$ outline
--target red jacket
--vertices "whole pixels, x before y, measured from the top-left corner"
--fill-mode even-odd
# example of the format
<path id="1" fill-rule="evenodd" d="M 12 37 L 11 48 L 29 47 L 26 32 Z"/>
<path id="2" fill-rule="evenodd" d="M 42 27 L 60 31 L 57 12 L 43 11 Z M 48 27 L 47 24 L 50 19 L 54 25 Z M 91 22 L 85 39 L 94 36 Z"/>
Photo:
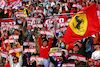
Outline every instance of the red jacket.
<path id="1" fill-rule="evenodd" d="M 43 46 L 41 42 L 41 37 L 39 37 L 39 41 L 40 51 L 40 57 L 42 57 L 46 59 L 50 58 L 49 57 L 49 51 L 52 45 L 52 38 L 50 38 L 50 40 L 48 44 L 48 46 L 44 47 Z"/>

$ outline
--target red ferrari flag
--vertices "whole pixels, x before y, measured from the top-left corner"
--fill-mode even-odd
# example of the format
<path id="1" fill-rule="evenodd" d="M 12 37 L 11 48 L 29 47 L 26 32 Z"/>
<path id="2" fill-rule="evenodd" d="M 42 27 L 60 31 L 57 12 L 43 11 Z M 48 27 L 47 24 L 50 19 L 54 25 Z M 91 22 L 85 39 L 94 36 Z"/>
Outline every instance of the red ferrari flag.
<path id="1" fill-rule="evenodd" d="M 80 40 L 84 38 L 93 34 L 95 34 L 99 32 L 100 31 L 98 18 L 97 15 L 97 11 L 96 4 L 92 4 L 94 5 L 90 5 L 90 6 L 85 8 L 79 12 L 79 13 L 75 15 L 69 23 L 69 25 L 64 36 L 63 42 L 64 40 L 66 45 L 67 44 L 74 42 L 78 40 Z"/>

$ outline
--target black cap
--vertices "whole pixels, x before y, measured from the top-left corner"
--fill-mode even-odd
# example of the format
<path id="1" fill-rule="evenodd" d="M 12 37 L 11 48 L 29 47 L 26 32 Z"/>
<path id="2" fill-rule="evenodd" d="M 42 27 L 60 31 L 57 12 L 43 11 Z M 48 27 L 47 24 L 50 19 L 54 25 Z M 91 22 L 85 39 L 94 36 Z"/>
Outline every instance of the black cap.
<path id="1" fill-rule="evenodd" d="M 75 41 L 78 42 L 82 44 L 82 42 L 80 41 Z"/>
<path id="2" fill-rule="evenodd" d="M 22 4 L 25 3 L 26 4 L 25 0 L 24 2 L 23 0 Z"/>
<path id="3" fill-rule="evenodd" d="M 95 45 L 100 45 L 99 43 L 95 43 L 97 44 L 92 44 Z"/>

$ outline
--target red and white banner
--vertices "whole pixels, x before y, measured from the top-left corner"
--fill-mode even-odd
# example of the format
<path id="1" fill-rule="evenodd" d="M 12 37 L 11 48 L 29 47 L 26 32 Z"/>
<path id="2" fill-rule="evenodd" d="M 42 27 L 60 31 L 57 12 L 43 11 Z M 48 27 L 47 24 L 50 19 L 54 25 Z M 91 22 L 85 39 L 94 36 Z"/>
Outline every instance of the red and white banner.
<path id="1" fill-rule="evenodd" d="M 38 24 L 36 23 L 42 19 L 40 18 L 30 17 L 26 17 L 27 22 L 27 26 L 31 25 L 31 26 L 35 24 Z"/>
<path id="2" fill-rule="evenodd" d="M 67 19 L 67 16 L 59 16 L 56 18 L 57 22 L 57 28 L 59 28 L 60 23 L 65 23 L 63 22 L 67 21 L 68 17 Z M 44 26 L 48 28 L 50 24 L 55 22 L 55 17 L 52 16 L 49 20 L 49 18 L 46 20 L 45 21 Z"/>
<path id="3" fill-rule="evenodd" d="M 48 55 L 50 56 L 62 56 L 62 53 L 60 52 L 53 52 Z"/>
<path id="4" fill-rule="evenodd" d="M 100 59 L 98 60 L 96 60 L 94 61 L 94 65 L 100 66 Z"/>
<path id="5" fill-rule="evenodd" d="M 48 31 L 40 31 L 40 34 L 44 34 L 52 36 L 54 36 L 54 34 L 52 32 Z"/>
<path id="6" fill-rule="evenodd" d="M 20 0 L 9 0 L 11 1 L 5 0 L 6 2 L 5 6 L 6 8 L 4 9 L 9 9 L 9 7 L 16 8 L 19 6 L 22 6 L 22 1 Z"/>
<path id="7" fill-rule="evenodd" d="M 6 43 L 14 43 L 16 41 L 13 39 L 7 39 L 3 42 Z"/>
<path id="8" fill-rule="evenodd" d="M 56 33 L 62 32 L 68 29 L 65 27 L 57 29 L 56 28 Z"/>
<path id="9" fill-rule="evenodd" d="M 72 7 L 77 7 L 81 9 L 82 7 L 82 5 L 78 4 L 73 4 Z"/>
<path id="10" fill-rule="evenodd" d="M 73 4 L 72 7 L 77 7 L 77 4 Z"/>
<path id="11" fill-rule="evenodd" d="M 24 9 L 26 7 L 22 6 L 18 6 L 18 8 L 17 6 L 18 10 Z"/>
<path id="12" fill-rule="evenodd" d="M 66 15 L 62 15 L 64 16 L 59 16 L 57 19 L 58 24 L 59 23 L 63 23 L 68 19 Z"/>
<path id="13" fill-rule="evenodd" d="M 24 12 L 17 12 L 15 13 L 16 17 L 25 17 L 25 16 Z"/>
<path id="14" fill-rule="evenodd" d="M 44 11 L 40 10 L 34 10 L 34 13 L 42 13 Z"/>
<path id="15" fill-rule="evenodd" d="M 72 54 L 71 57 L 71 59 L 73 59 L 77 60 L 78 58 L 78 56 L 74 54 Z"/>
<path id="16" fill-rule="evenodd" d="M 2 51 L 1 53 L 0 51 L 0 56 L 3 57 L 7 58 L 8 54 L 7 52 Z"/>
<path id="17" fill-rule="evenodd" d="M 21 52 L 23 50 L 20 48 L 16 48 L 9 50 L 9 53 Z"/>
<path id="18" fill-rule="evenodd" d="M 44 58 L 40 57 L 31 56 L 30 59 L 32 61 L 43 61 L 43 59 Z"/>
<path id="19" fill-rule="evenodd" d="M 9 25 L 7 24 L 11 25 L 15 25 L 16 24 L 13 19 L 9 20 L 0 20 L 1 26 L 4 25 Z"/>
<path id="20" fill-rule="evenodd" d="M 68 6 L 68 3 L 62 3 L 62 6 Z"/>
<path id="21" fill-rule="evenodd" d="M 31 26 L 33 27 L 37 27 L 42 28 L 43 26 L 43 24 L 35 24 Z"/>
<path id="22" fill-rule="evenodd" d="M 24 41 L 23 46 L 36 46 L 35 42 L 33 41 L 27 42 L 29 41 Z"/>
<path id="23" fill-rule="evenodd" d="M 75 63 L 65 63 L 61 65 L 63 66 L 61 67 L 75 67 Z"/>
<path id="24" fill-rule="evenodd" d="M 12 25 L 11 24 L 10 29 L 19 29 L 19 26 L 17 25 Z"/>
<path id="25" fill-rule="evenodd" d="M 6 2 L 4 0 L 0 0 L 0 8 L 3 8 L 4 7 Z"/>
<path id="26" fill-rule="evenodd" d="M 8 39 L 19 39 L 19 35 L 12 35 L 8 37 L 10 38 Z"/>
<path id="27" fill-rule="evenodd" d="M 36 50 L 36 48 L 25 48 L 24 51 L 26 53 L 31 52 L 35 52 Z"/>
<path id="28" fill-rule="evenodd" d="M 64 22 L 66 23 L 61 23 L 60 22 L 59 27 L 64 27 L 69 25 L 69 22 Z"/>
<path id="29" fill-rule="evenodd" d="M 16 23 L 13 19 L 11 20 L 0 20 L 1 26 L 3 30 L 8 30 L 8 26 L 9 27 L 16 24 Z"/>
<path id="30" fill-rule="evenodd" d="M 71 59 L 82 61 L 86 60 L 86 57 L 79 55 L 72 54 L 71 57 Z"/>

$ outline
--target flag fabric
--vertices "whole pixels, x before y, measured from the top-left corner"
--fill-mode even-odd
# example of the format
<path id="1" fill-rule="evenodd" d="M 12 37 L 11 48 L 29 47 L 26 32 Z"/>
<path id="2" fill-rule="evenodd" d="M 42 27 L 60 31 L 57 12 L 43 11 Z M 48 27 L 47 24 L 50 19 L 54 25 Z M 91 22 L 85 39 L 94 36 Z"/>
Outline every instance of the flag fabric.
<path id="1" fill-rule="evenodd" d="M 99 26 L 100 24 L 100 4 L 97 4 L 97 13 L 99 21 Z"/>
<path id="2" fill-rule="evenodd" d="M 69 25 L 64 36 L 63 42 L 64 40 L 66 45 L 67 44 L 74 42 L 78 40 L 80 40 L 93 34 L 95 34 L 99 32 L 100 31 L 99 27 L 99 23 L 97 15 L 97 11 L 96 4 L 92 4 L 94 5 L 90 5 L 90 6 L 83 9 L 73 17 L 71 21 L 70 20 Z"/>

